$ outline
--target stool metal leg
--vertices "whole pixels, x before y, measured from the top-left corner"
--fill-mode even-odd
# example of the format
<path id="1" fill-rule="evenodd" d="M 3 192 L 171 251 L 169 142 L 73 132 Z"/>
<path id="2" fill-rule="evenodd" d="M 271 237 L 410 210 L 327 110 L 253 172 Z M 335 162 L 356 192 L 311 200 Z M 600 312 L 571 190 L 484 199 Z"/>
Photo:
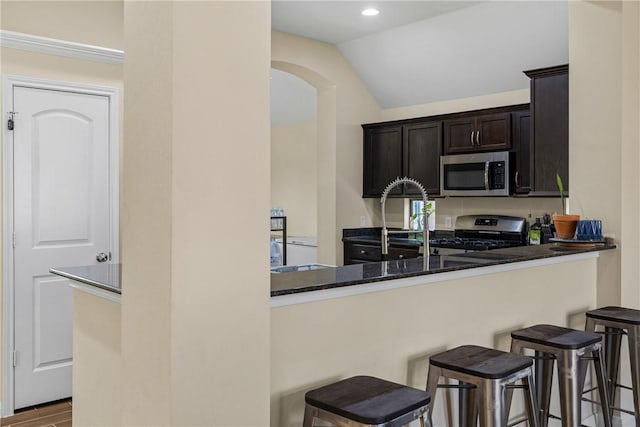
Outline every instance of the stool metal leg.
<path id="1" fill-rule="evenodd" d="M 303 427 L 313 427 L 314 423 L 315 415 L 315 408 L 314 408 L 307 404 L 305 404 L 304 418 L 303 421 Z"/>
<path id="2" fill-rule="evenodd" d="M 478 412 L 480 424 L 480 427 L 506 427 L 505 388 L 499 381 L 493 380 L 482 381 L 482 386 L 478 388 L 478 404 L 479 408 Z"/>
<path id="3" fill-rule="evenodd" d="M 535 385 L 540 414 L 539 415 L 539 423 L 541 427 L 548 427 L 549 412 L 551 397 L 554 365 L 555 361 L 549 354 L 543 352 L 537 351 L 535 353 Z"/>
<path id="4" fill-rule="evenodd" d="M 429 410 L 427 416 L 427 424 L 432 427 L 433 425 L 432 415 L 434 411 L 436 398 L 436 394 L 438 386 L 439 379 L 442 374 L 442 370 L 436 366 L 430 365 L 427 378 L 426 391 L 429 395 L 431 399 L 429 406 Z"/>
<path id="5" fill-rule="evenodd" d="M 596 374 L 596 381 L 597 381 L 604 422 L 605 427 L 612 427 L 612 414 L 611 407 L 606 385 L 607 385 L 607 381 L 604 368 L 604 364 L 601 355 L 601 350 L 592 351 Z M 580 377 L 584 379 L 584 376 Z"/>
<path id="6" fill-rule="evenodd" d="M 459 389 L 459 406 L 458 410 L 459 418 L 459 427 L 475 427 L 477 423 L 476 400 L 476 388 L 469 383 L 461 382 L 459 384 L 466 387 Z"/>
<path id="7" fill-rule="evenodd" d="M 604 354 L 608 383 L 607 388 L 611 405 L 614 405 L 616 398 L 616 386 L 619 374 L 620 358 L 621 345 L 623 330 L 609 327 L 605 327 L 604 346 Z"/>
<path id="8" fill-rule="evenodd" d="M 628 329 L 629 351 L 631 368 L 632 386 L 634 398 L 634 406 L 636 427 L 640 427 L 640 326 L 635 326 Z"/>
<path id="9" fill-rule="evenodd" d="M 529 422 L 529 427 L 539 427 L 539 414 L 537 402 L 536 397 L 536 393 L 534 389 L 533 375 L 534 374 L 530 373 L 522 380 L 525 387 L 525 404 L 528 418 Z"/>
<path id="10" fill-rule="evenodd" d="M 576 351 L 563 351 L 558 354 L 557 361 L 561 415 L 563 422 L 563 427 L 581 427 L 581 392 L 580 385 L 581 381 L 580 362 L 578 355 Z"/>

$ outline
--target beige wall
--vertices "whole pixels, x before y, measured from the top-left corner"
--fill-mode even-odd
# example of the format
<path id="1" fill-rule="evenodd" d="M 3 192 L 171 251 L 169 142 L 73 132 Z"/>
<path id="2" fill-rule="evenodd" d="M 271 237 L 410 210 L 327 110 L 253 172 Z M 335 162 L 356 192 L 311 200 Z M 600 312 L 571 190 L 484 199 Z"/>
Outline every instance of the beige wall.
<path id="1" fill-rule="evenodd" d="M 624 237 L 624 245 L 621 254 L 621 303 L 628 306 L 640 308 L 640 287 L 638 280 L 640 273 L 640 225 L 637 214 L 640 210 L 640 167 L 640 151 L 639 147 L 640 135 L 640 2 L 624 2 L 622 6 L 623 18 L 622 49 L 622 133 L 621 186 L 621 237 Z"/>
<path id="2" fill-rule="evenodd" d="M 73 383 L 73 424 L 79 426 L 114 426 L 122 424 L 122 378 L 121 337 L 121 304 L 88 294 L 82 291 L 74 290 L 74 330 L 73 334 L 74 350 Z"/>
<path id="3" fill-rule="evenodd" d="M 6 30 L 104 47 L 115 49 L 123 49 L 123 0 L 95 1 L 37 1 L 3 0 L 1 28 Z"/>
<path id="4" fill-rule="evenodd" d="M 269 134 L 270 6 L 269 2 L 148 2 L 125 3 L 125 83 L 127 87 L 123 184 L 122 256 L 123 260 L 122 349 L 124 363 L 123 420 L 124 424 L 169 425 L 265 425 L 268 417 L 269 362 L 269 313 L 268 232 L 270 139 Z M 247 239 L 265 244 L 247 245 Z"/>
<path id="5" fill-rule="evenodd" d="M 489 94 L 474 97 L 449 100 L 417 105 L 382 110 L 381 115 L 381 121 L 397 120 L 415 117 L 422 117 L 434 115 L 460 112 L 486 108 L 505 106 L 528 103 L 530 102 L 529 88 L 525 89 L 499 93 Z"/>
<path id="6" fill-rule="evenodd" d="M 276 308 L 271 311 L 271 347 L 272 361 L 271 400 L 271 427 L 292 427 L 301 425 L 304 405 L 304 393 L 310 389 L 354 375 L 372 375 L 420 388 L 425 388 L 429 355 L 461 344 L 474 344 L 508 350 L 510 344 L 509 331 L 537 323 L 547 323 L 580 328 L 584 325 L 584 311 L 596 305 L 596 259 L 590 259 L 487 275 L 423 284 L 412 287 Z M 439 407 L 434 420 L 436 425 L 443 425 L 442 411 Z M 414 279 L 427 281 L 428 276 Z"/>
<path id="7" fill-rule="evenodd" d="M 317 161 L 317 140 L 316 121 L 310 121 L 271 127 L 271 206 L 278 206 L 283 208 L 287 217 L 288 235 L 293 236 L 317 236 L 317 184 L 318 180 Z"/>
<path id="8" fill-rule="evenodd" d="M 318 89 L 318 246 L 318 261 L 324 263 L 335 264 L 342 261 L 341 230 L 346 227 L 358 227 L 360 216 L 371 217 L 373 201 L 361 199 L 362 187 L 362 135 L 361 124 L 377 120 L 379 115 L 379 106 L 368 90 L 354 72 L 335 46 L 275 31 L 272 36 L 272 60 L 275 68 L 284 70 L 304 79 Z"/>
<path id="9" fill-rule="evenodd" d="M 621 249 L 602 258 L 599 274 L 598 301 L 600 305 L 623 304 L 632 307 L 640 306 L 638 278 L 638 185 L 640 181 L 638 147 L 638 42 L 638 9 L 632 2 L 569 2 L 570 38 L 570 172 L 572 209 L 589 217 L 603 219 L 607 232 L 616 236 Z"/>

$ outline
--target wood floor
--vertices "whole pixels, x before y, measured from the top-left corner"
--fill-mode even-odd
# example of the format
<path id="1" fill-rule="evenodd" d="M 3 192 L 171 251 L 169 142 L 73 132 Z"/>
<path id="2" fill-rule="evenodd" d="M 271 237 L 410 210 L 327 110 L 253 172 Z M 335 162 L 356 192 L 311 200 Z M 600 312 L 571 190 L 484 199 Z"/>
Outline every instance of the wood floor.
<path id="1" fill-rule="evenodd" d="M 23 427 L 72 427 L 72 403 L 70 399 L 50 403 L 49 404 L 38 406 L 16 411 L 15 415 L 6 418 L 0 419 L 0 426 Z"/>

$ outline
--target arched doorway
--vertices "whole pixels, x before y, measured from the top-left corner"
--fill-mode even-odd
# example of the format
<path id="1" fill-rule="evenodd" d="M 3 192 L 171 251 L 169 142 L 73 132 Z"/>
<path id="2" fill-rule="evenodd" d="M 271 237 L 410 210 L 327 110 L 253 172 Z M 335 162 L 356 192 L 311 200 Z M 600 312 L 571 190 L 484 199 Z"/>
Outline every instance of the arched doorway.
<path id="1" fill-rule="evenodd" d="M 336 107 L 335 86 L 328 80 L 313 70 L 291 63 L 280 61 L 272 61 L 272 68 L 289 73 L 303 80 L 316 89 L 317 93 L 316 138 L 316 196 L 317 262 L 325 264 L 337 265 L 336 254 Z"/>

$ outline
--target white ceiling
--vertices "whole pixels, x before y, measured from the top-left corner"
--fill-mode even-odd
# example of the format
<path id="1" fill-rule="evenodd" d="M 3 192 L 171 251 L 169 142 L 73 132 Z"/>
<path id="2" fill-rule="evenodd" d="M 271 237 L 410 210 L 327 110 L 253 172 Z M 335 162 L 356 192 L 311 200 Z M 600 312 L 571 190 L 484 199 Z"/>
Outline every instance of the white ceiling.
<path id="1" fill-rule="evenodd" d="M 454 1 L 388 1 L 384 2 L 303 0 L 297 1 L 272 1 L 272 27 L 278 30 L 325 41 L 337 40 L 337 47 L 383 108 L 393 108 L 528 88 L 529 82 L 522 70 L 568 63 L 568 6 L 566 0 L 534 1 L 511 0 L 507 1 L 462 2 Z M 382 10 L 374 25 L 360 16 L 360 9 L 374 4 Z M 278 93 L 272 90 L 272 96 L 279 97 Z"/>
<path id="2" fill-rule="evenodd" d="M 308 0 L 272 0 L 272 28 L 284 32 L 290 33 L 325 42 L 336 44 L 435 16 L 479 3 L 479 1 L 403 1 L 399 0 L 391 1 L 362 0 L 354 1 L 344 0 L 340 1 Z M 380 11 L 379 15 L 371 17 L 361 15 L 362 9 L 374 7 Z"/>

